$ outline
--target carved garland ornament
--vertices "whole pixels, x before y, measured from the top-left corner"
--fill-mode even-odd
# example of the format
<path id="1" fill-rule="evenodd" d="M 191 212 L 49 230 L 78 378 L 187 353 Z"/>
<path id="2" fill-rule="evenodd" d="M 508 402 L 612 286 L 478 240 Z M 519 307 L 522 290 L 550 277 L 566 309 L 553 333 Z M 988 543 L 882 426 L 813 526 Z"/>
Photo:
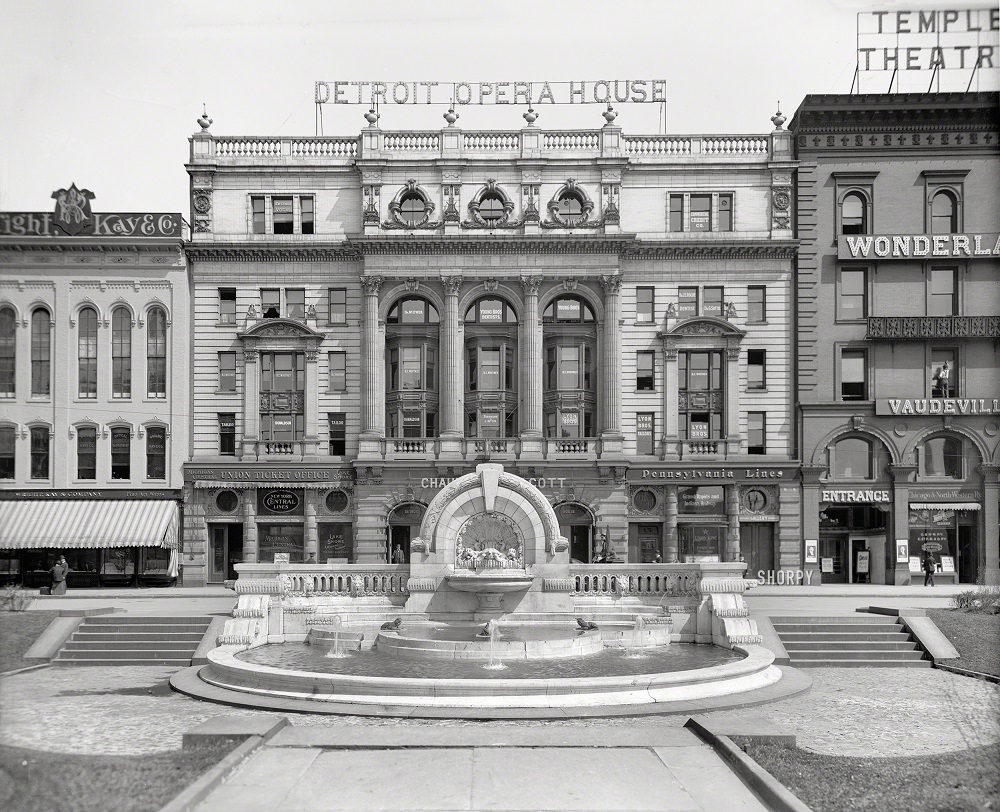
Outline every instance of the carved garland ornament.
<path id="1" fill-rule="evenodd" d="M 383 229 L 427 230 L 441 228 L 443 221 L 430 219 L 435 209 L 435 205 L 424 190 L 419 187 L 415 179 L 409 179 L 388 205 L 389 213 L 392 219 L 381 223 Z M 416 197 L 422 201 L 423 207 L 422 217 L 412 224 L 404 220 L 402 214 L 402 204 L 405 198 L 411 198 Z"/>

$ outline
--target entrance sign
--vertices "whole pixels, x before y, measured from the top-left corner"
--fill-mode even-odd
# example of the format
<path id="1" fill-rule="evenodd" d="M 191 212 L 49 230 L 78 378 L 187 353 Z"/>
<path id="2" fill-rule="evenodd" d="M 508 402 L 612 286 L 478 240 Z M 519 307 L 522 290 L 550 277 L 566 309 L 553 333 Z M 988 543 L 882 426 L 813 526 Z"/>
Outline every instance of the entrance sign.
<path id="1" fill-rule="evenodd" d="M 856 573 L 861 574 L 869 574 L 869 559 L 870 551 L 866 550 L 859 550 L 857 554 L 857 560 Z"/>
<path id="2" fill-rule="evenodd" d="M 660 103 L 666 101 L 666 79 L 602 79 L 573 81 L 515 81 L 511 80 L 484 82 L 388 81 L 315 81 L 315 104 L 348 104 L 374 107 L 385 104 L 513 105 L 639 103 Z"/>

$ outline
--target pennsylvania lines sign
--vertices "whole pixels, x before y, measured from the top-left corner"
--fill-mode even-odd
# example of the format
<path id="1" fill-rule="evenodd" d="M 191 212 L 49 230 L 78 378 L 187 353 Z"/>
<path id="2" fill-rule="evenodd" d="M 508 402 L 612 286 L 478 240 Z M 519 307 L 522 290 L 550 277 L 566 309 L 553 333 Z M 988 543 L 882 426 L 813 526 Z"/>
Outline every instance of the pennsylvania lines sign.
<path id="1" fill-rule="evenodd" d="M 870 259 L 953 258 L 983 258 L 1000 257 L 1000 234 L 995 233 L 979 234 L 958 234 L 936 235 L 918 234 L 842 235 L 838 237 L 838 259 Z"/>

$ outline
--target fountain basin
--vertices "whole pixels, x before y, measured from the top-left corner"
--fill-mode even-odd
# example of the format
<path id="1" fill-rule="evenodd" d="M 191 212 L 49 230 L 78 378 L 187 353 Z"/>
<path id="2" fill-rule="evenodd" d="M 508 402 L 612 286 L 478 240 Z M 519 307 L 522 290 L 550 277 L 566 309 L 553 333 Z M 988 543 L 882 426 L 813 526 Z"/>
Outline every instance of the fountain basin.
<path id="1" fill-rule="evenodd" d="M 310 704 L 332 703 L 340 713 L 409 715 L 438 717 L 473 710 L 478 714 L 495 711 L 504 716 L 537 715 L 540 710 L 551 710 L 561 715 L 590 715 L 600 709 L 628 707 L 637 714 L 663 703 L 702 701 L 708 698 L 728 696 L 771 686 L 781 680 L 781 671 L 773 665 L 774 654 L 761 646 L 749 645 L 734 648 L 745 657 L 738 661 L 694 670 L 609 677 L 518 679 L 440 679 L 358 676 L 290 670 L 243 662 L 235 656 L 241 647 L 224 645 L 207 653 L 208 664 L 197 672 L 200 682 L 232 692 L 228 701 L 239 705 L 238 694 L 247 695 L 247 704 L 259 704 L 259 698 L 309 700 Z"/>
<path id="2" fill-rule="evenodd" d="M 331 629 L 324 629 L 310 628 L 306 638 L 306 643 L 320 648 L 331 649 L 338 645 L 341 651 L 360 651 L 364 637 L 364 633 L 354 632 L 335 631 Z"/>
<path id="3" fill-rule="evenodd" d="M 493 571 L 483 574 L 457 574 L 448 575 L 446 579 L 450 587 L 460 591 L 474 593 L 506 593 L 526 590 L 532 585 L 533 577 L 522 572 L 506 573 L 502 571 Z"/>

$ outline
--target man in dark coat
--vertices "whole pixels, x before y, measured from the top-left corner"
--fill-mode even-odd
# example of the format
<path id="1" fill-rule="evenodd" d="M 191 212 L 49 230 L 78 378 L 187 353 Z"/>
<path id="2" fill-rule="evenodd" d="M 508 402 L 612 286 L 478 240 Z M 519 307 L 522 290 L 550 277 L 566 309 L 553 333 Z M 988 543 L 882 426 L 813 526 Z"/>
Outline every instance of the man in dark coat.
<path id="1" fill-rule="evenodd" d="M 924 555 L 923 564 L 923 568 L 925 575 L 924 586 L 934 586 L 934 575 L 937 563 L 932 551 L 926 551 Z"/>
<path id="2" fill-rule="evenodd" d="M 67 589 L 66 580 L 70 568 L 64 556 L 60 556 L 50 570 L 51 582 L 51 594 L 56 595 L 65 594 Z"/>

